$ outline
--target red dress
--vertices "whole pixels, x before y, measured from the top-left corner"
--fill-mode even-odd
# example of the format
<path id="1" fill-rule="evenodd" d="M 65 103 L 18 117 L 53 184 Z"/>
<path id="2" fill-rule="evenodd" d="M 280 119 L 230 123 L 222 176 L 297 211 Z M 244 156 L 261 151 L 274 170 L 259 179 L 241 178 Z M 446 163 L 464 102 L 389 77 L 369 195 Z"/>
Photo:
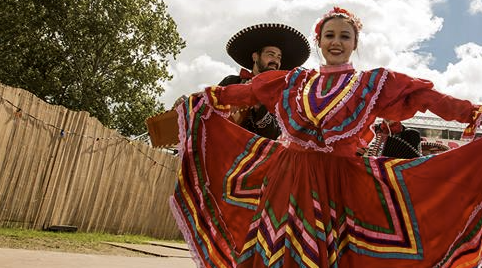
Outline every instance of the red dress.
<path id="1" fill-rule="evenodd" d="M 481 109 L 467 101 L 459 100 L 435 91 L 431 82 L 414 78 L 382 68 L 358 73 L 349 65 L 317 70 L 268 71 L 255 77 L 250 84 L 208 88 L 203 97 L 192 97 L 178 108 L 180 132 L 182 167 L 171 205 L 199 267 L 475 267 L 480 260 L 482 227 L 482 139 L 448 152 L 412 159 L 356 156 L 356 148 L 367 144 L 372 136 L 370 127 L 377 117 L 398 121 L 410 118 L 418 111 L 431 111 L 443 118 L 471 124 L 468 133 L 473 135 L 481 120 Z M 228 121 L 229 105 L 253 105 L 262 102 L 277 118 L 282 130 L 282 138 L 275 142 L 253 134 Z"/>

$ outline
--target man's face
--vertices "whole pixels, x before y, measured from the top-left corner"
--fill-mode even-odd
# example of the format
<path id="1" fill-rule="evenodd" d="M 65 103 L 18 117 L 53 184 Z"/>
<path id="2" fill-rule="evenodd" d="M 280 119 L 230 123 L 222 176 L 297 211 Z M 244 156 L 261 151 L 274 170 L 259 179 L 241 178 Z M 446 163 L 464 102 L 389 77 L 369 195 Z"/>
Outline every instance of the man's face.
<path id="1" fill-rule="evenodd" d="M 254 63 L 253 69 L 253 73 L 255 75 L 268 70 L 279 70 L 281 63 L 282 52 L 279 48 L 272 46 L 265 46 L 261 51 L 261 53 L 255 52 L 252 55 Z"/>

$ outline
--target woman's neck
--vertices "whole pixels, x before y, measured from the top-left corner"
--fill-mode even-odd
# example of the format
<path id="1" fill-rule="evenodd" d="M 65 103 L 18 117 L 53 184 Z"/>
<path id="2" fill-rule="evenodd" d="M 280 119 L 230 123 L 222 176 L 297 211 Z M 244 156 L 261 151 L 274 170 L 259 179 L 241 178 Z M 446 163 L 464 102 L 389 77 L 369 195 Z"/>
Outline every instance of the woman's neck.
<path id="1" fill-rule="evenodd" d="M 344 63 L 346 64 L 336 65 L 324 65 L 320 66 L 320 72 L 325 73 L 338 72 L 342 72 L 347 71 L 354 70 L 352 63 Z"/>

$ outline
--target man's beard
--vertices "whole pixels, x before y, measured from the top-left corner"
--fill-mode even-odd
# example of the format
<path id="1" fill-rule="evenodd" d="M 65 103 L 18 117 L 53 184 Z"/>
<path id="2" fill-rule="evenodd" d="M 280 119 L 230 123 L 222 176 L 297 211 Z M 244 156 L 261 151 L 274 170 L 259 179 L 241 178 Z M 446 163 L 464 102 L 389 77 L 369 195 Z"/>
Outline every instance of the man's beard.
<path id="1" fill-rule="evenodd" d="M 259 71 L 261 73 L 265 71 L 272 70 L 278 70 L 279 68 L 278 64 L 273 62 L 269 62 L 268 64 L 264 65 L 258 61 L 256 61 L 255 64 L 256 64 Z"/>

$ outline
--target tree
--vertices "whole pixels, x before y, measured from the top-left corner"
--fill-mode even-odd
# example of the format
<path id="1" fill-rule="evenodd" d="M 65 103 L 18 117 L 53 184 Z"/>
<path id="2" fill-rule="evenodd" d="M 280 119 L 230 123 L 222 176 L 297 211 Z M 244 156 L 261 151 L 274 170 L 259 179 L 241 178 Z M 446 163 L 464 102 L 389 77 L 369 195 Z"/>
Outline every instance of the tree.
<path id="1" fill-rule="evenodd" d="M 185 42 L 179 35 L 174 21 L 167 11 L 167 7 L 162 0 L 1 0 L 0 8 L 0 82 L 28 90 L 49 103 L 64 106 L 70 109 L 88 111 L 105 125 L 117 129 L 124 135 L 137 135 L 146 131 L 144 121 L 147 117 L 164 110 L 163 104 L 155 100 L 164 90 L 161 82 L 172 78 L 167 69 L 169 57 L 175 58 L 185 46 Z"/>

